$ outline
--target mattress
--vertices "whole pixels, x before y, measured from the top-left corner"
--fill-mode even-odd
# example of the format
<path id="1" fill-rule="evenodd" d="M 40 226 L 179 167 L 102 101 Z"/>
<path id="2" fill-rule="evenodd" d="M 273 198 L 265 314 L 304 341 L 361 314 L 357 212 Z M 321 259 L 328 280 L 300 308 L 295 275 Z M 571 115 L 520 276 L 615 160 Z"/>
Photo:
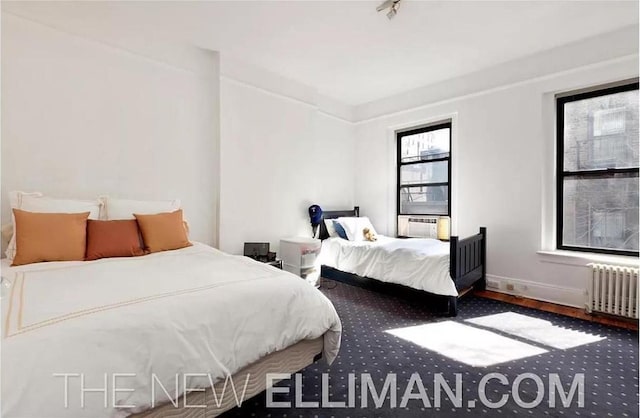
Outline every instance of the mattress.
<path id="1" fill-rule="evenodd" d="M 138 414 L 134 414 L 130 418 L 172 418 L 176 417 L 185 418 L 206 416 L 215 417 L 232 408 L 240 405 L 248 399 L 264 391 L 267 387 L 266 375 L 270 373 L 282 373 L 293 374 L 298 371 L 313 363 L 316 357 L 323 351 L 323 337 L 312 340 L 304 340 L 285 349 L 268 355 L 234 374 L 229 381 L 233 381 L 238 395 L 238 400 L 233 396 L 233 392 L 229 390 L 230 384 L 225 388 L 223 381 L 217 383 L 211 388 L 207 388 L 205 392 L 196 392 L 188 395 L 188 401 L 190 405 L 206 405 L 206 408 L 176 408 L 173 403 L 168 402 L 151 410 Z M 244 395 L 240 400 L 240 392 Z"/>
<path id="2" fill-rule="evenodd" d="M 323 339 L 323 356 L 330 364 L 336 356 L 340 345 L 341 324 L 333 305 L 323 294 L 297 276 L 244 257 L 229 255 L 202 244 L 140 257 L 104 259 L 88 262 L 54 262 L 7 268 L 4 261 L 2 274 L 10 280 L 11 286 L 3 299 L 2 370 L 2 416 L 123 417 L 144 411 L 173 397 L 158 389 L 160 384 L 170 394 L 180 394 L 193 388 L 206 388 L 266 356 L 305 340 Z M 93 388 L 109 386 L 107 403 L 99 393 L 82 394 L 81 386 Z M 112 391 L 112 384 L 130 391 Z"/>
<path id="3" fill-rule="evenodd" d="M 321 264 L 346 272 L 386 282 L 398 284 L 440 295 L 451 296 L 457 296 L 458 294 L 449 272 L 449 244 L 433 239 L 421 239 L 415 238 L 401 239 L 388 237 L 379 235 L 376 242 L 360 241 L 350 241 L 340 238 L 334 237 L 324 240 L 319 258 Z"/>

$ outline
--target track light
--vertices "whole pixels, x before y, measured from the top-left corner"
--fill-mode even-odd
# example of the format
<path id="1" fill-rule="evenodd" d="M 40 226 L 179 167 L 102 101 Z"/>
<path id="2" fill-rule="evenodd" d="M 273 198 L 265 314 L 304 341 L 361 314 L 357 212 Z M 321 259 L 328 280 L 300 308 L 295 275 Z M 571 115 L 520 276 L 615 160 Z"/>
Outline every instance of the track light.
<path id="1" fill-rule="evenodd" d="M 379 12 L 382 11 L 388 8 L 389 10 L 386 14 L 386 15 L 388 19 L 392 19 L 397 13 L 399 6 L 399 4 L 401 0 L 386 0 L 375 9 Z"/>
<path id="2" fill-rule="evenodd" d="M 394 0 L 386 0 L 375 9 L 379 12 L 385 9 L 393 6 L 395 2 Z"/>

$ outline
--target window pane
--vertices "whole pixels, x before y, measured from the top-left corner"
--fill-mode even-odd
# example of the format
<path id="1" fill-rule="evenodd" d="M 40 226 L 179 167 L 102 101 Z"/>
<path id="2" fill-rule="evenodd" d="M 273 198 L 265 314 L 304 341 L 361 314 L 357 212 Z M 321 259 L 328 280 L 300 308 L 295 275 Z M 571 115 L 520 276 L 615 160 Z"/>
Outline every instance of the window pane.
<path id="1" fill-rule="evenodd" d="M 422 187 L 402 187 L 400 190 L 400 214 L 423 214 L 444 215 L 448 215 L 448 186 L 426 186 Z"/>
<path id="2" fill-rule="evenodd" d="M 439 162 L 421 163 L 401 166 L 400 171 L 400 181 L 401 185 L 421 183 L 437 183 L 448 182 L 448 161 L 437 161 Z"/>
<path id="3" fill-rule="evenodd" d="M 639 139 L 638 120 L 639 102 L 638 90 L 612 94 L 570 102 L 564 104 L 564 171 L 572 171 L 611 168 L 634 167 L 639 166 Z"/>
<path id="4" fill-rule="evenodd" d="M 450 128 L 444 128 L 427 132 L 401 137 L 400 158 L 400 162 L 407 162 L 423 160 L 430 160 L 438 158 L 448 157 L 450 150 Z"/>
<path id="5" fill-rule="evenodd" d="M 563 245 L 583 247 L 638 251 L 639 247 L 639 236 L 638 232 L 639 216 L 639 182 L 637 176 L 616 175 L 615 177 L 594 179 L 583 177 L 564 179 L 563 236 Z"/>

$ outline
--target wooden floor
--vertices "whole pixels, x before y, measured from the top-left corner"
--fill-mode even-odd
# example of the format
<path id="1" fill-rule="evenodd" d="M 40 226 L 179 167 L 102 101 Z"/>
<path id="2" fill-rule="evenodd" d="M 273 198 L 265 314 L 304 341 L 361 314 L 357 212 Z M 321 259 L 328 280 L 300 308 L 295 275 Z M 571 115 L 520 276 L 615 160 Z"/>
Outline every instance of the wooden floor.
<path id="1" fill-rule="evenodd" d="M 586 313 L 584 309 L 575 308 L 526 298 L 517 296 L 509 295 L 502 293 L 483 290 L 484 291 L 475 291 L 475 295 L 517 305 L 554 313 L 595 322 L 611 326 L 634 330 L 638 331 L 638 320 L 627 319 L 604 315 L 594 315 Z"/>

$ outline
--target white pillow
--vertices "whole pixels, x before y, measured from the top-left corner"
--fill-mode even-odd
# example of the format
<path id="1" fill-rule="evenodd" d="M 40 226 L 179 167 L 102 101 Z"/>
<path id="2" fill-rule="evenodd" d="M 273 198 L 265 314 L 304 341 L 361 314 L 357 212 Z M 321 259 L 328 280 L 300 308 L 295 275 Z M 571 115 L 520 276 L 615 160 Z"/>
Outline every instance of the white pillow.
<path id="1" fill-rule="evenodd" d="M 86 200 L 64 199 L 45 197 L 41 193 L 37 192 L 28 193 L 17 191 L 9 192 L 10 207 L 31 212 L 50 213 L 77 213 L 90 212 L 89 219 L 100 220 L 102 205 L 101 200 Z M 5 253 L 9 260 L 13 260 L 16 252 L 16 247 L 15 226 L 14 226 L 11 239 Z M 16 224 L 12 214 L 13 225 Z"/>
<path id="2" fill-rule="evenodd" d="M 339 236 L 335 228 L 334 223 L 333 224 L 334 219 L 323 219 L 329 237 L 339 237 Z"/>
<path id="3" fill-rule="evenodd" d="M 1 237 L 2 249 L 3 253 L 5 252 L 8 247 L 8 245 L 11 240 L 13 233 L 13 224 L 8 223 L 1 226 Z"/>
<path id="4" fill-rule="evenodd" d="M 364 241 L 363 229 L 368 228 L 375 236 L 378 233 L 375 230 L 368 217 L 342 217 L 337 219 L 336 219 L 343 227 L 347 236 L 350 241 Z"/>
<path id="5" fill-rule="evenodd" d="M 180 200 L 147 201 L 140 200 L 118 199 L 104 197 L 106 220 L 136 219 L 132 214 L 152 214 L 169 212 L 173 212 L 181 208 L 181 204 Z"/>

